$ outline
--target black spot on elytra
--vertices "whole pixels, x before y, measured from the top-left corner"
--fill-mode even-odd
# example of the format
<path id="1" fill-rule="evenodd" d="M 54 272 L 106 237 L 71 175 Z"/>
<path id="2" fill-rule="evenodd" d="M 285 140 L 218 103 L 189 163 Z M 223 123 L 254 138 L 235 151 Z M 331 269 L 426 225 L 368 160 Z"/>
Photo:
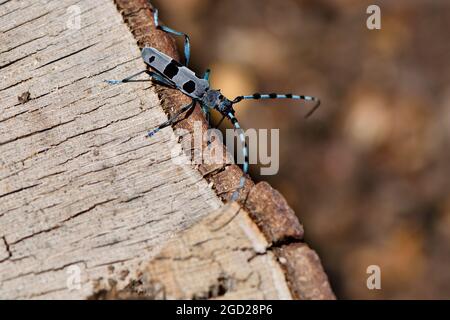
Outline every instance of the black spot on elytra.
<path id="1" fill-rule="evenodd" d="M 254 95 L 253 93 L 253 98 L 256 99 L 260 99 L 261 98 L 261 94 L 257 93 L 255 93 Z"/>
<path id="2" fill-rule="evenodd" d="M 151 63 L 155 60 L 155 56 L 151 56 L 149 59 L 150 64 Z"/>
<path id="3" fill-rule="evenodd" d="M 183 84 L 183 90 L 187 92 L 187 93 L 191 93 L 195 91 L 195 83 L 191 80 L 187 81 L 187 82 Z"/>
<path id="4" fill-rule="evenodd" d="M 171 62 L 172 63 L 176 65 L 178 67 L 182 67 L 184 66 L 177 61 L 172 59 Z"/>
<path id="5" fill-rule="evenodd" d="M 165 68 L 163 72 L 167 77 L 171 79 L 177 75 L 179 71 L 179 65 L 176 61 L 172 60 Z"/>

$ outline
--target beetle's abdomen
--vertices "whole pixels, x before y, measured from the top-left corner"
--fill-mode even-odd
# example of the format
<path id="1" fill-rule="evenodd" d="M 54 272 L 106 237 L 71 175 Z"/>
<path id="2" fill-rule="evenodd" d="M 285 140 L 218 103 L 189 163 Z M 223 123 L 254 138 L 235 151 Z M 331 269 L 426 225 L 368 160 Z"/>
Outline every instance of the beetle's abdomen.
<path id="1" fill-rule="evenodd" d="M 151 47 L 145 47 L 142 51 L 142 57 L 146 63 L 160 74 L 175 84 L 177 88 L 181 90 L 184 93 L 194 98 L 200 99 L 209 88 L 209 84 L 207 80 L 201 79 L 191 70 L 185 66 L 182 65 L 167 55 Z"/>

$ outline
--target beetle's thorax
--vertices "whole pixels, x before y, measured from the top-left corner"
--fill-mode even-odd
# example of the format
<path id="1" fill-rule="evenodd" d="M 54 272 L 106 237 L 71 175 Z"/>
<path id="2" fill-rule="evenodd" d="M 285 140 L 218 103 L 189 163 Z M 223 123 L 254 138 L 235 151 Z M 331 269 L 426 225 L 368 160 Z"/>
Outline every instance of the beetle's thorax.
<path id="1" fill-rule="evenodd" d="M 234 114 L 234 111 L 232 105 L 232 101 L 231 101 L 227 98 L 221 94 L 220 90 L 216 90 L 210 89 L 203 95 L 202 100 L 201 99 L 202 104 L 211 109 L 215 109 L 221 113 L 222 114 L 226 116 L 230 113 Z"/>

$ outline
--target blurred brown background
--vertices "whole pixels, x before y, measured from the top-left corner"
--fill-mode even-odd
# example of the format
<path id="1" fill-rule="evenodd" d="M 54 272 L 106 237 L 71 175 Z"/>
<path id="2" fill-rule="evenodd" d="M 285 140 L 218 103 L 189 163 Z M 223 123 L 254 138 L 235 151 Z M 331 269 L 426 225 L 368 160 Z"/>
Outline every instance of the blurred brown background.
<path id="1" fill-rule="evenodd" d="M 252 175 L 255 180 L 266 180 L 282 192 L 305 225 L 306 239 L 319 253 L 337 296 L 345 299 L 362 298 L 450 298 L 450 75 L 449 58 L 450 2 L 434 1 L 278 0 L 153 0 L 153 4 L 160 9 L 160 16 L 167 25 L 190 34 L 192 42 L 192 68 L 200 74 L 208 67 L 212 68 L 211 80 L 214 87 L 219 88 L 229 97 L 256 92 L 269 93 L 274 91 L 313 95 L 321 98 L 322 106 L 314 116 L 306 121 L 302 117 L 306 110 L 305 104 L 285 101 L 254 101 L 237 105 L 237 116 L 244 128 L 280 128 L 280 172 L 274 176 L 259 177 L 257 167 L 253 166 Z M 382 29 L 370 31 L 366 27 L 366 7 L 374 3 L 381 7 Z M 381 290 L 368 290 L 366 286 L 366 268 L 371 264 L 380 265 L 382 274 Z"/>

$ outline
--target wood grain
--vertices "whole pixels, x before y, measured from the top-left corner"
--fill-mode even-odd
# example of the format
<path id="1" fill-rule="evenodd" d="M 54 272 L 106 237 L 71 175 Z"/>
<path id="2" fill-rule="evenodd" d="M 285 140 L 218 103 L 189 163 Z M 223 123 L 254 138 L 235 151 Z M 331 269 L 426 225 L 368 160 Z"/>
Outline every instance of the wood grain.
<path id="1" fill-rule="evenodd" d="M 108 86 L 102 80 L 132 73 L 145 67 L 134 39 L 112 1 L 63 1 L 49 2 L 43 6 L 39 1 L 12 1 L 2 5 L 0 64 L 2 80 L 0 89 L 2 110 L 0 121 L 0 238 L 0 294 L 1 298 L 58 297 L 83 298 L 92 293 L 91 282 L 105 273 L 108 266 L 119 264 L 128 267 L 154 255 L 160 245 L 174 233 L 223 205 L 201 175 L 189 165 L 174 165 L 170 153 L 180 147 L 171 128 L 164 129 L 154 140 L 145 139 L 145 131 L 167 118 L 151 82 L 120 86 Z M 83 290 L 68 291 L 66 268 L 74 264 L 81 268 Z M 81 30 L 67 29 L 67 8 L 76 4 L 81 8 Z M 30 101 L 21 104 L 17 97 L 24 92 L 30 92 Z"/>
<path id="2" fill-rule="evenodd" d="M 133 298 L 148 297 L 158 299 L 292 299 L 283 271 L 274 254 L 270 245 L 248 214 L 235 203 L 223 207 L 216 212 L 212 213 L 170 241 L 152 261 L 146 265 L 130 280 L 116 282 L 106 279 L 98 285 L 94 298 Z M 124 270 L 116 270 L 117 275 L 121 274 Z"/>

